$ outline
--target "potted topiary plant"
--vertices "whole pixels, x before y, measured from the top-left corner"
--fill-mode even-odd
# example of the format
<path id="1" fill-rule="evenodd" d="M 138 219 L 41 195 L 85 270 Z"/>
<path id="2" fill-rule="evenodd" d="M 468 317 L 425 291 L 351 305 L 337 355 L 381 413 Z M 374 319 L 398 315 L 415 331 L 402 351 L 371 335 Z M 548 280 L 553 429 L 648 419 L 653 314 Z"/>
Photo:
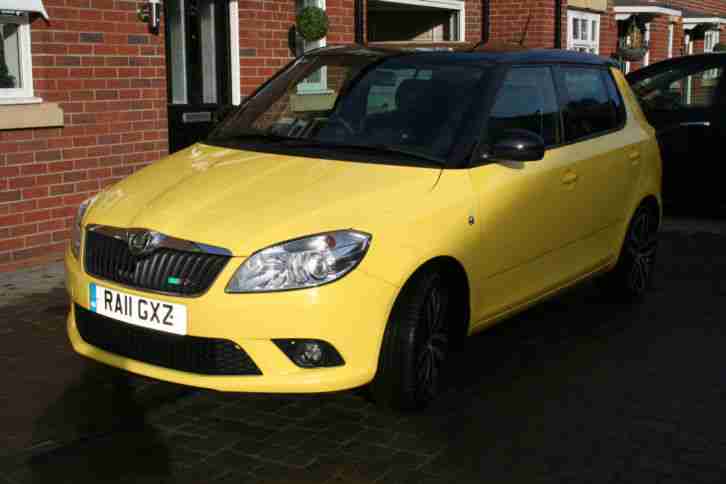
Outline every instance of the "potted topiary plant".
<path id="1" fill-rule="evenodd" d="M 310 42 L 319 40 L 327 35 L 329 23 L 326 12 L 321 8 L 313 6 L 306 6 L 300 10 L 296 20 L 296 31 L 304 40 Z"/>
<path id="2" fill-rule="evenodd" d="M 627 24 L 627 29 L 619 39 L 616 54 L 619 58 L 625 61 L 639 61 L 643 59 L 648 50 L 649 46 L 645 38 L 643 31 L 634 18 Z"/>
<path id="3" fill-rule="evenodd" d="M 713 52 L 726 52 L 726 43 L 720 42 L 718 43 L 716 43 L 713 48 Z"/>

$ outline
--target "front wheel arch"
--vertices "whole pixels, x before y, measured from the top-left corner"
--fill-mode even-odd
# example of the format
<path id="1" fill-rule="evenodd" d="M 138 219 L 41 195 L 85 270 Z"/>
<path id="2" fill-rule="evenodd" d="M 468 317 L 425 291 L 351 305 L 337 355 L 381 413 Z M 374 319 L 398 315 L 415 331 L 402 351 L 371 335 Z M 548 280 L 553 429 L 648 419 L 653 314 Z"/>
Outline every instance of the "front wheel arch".
<path id="1" fill-rule="evenodd" d="M 460 349 L 468 333 L 469 323 L 469 286 L 465 271 L 455 258 L 447 257 L 436 257 L 419 266 L 408 278 L 398 293 L 390 311 L 379 350 L 376 374 L 367 389 L 367 394 L 380 405 L 387 408 L 398 410 L 410 410 L 422 408 L 429 399 L 420 400 L 418 391 L 424 388 L 411 384 L 416 380 L 415 373 L 421 369 L 413 363 L 412 356 L 413 347 L 407 345 L 417 345 L 421 336 L 418 329 L 421 322 L 416 322 L 418 312 L 427 299 L 422 295 L 427 293 L 425 288 L 435 280 L 439 280 L 438 284 L 446 288 L 445 305 L 446 309 L 444 331 L 447 349 L 444 354 L 451 355 L 452 350 Z"/>
<path id="2" fill-rule="evenodd" d="M 455 349 L 461 349 L 469 333 L 470 321 L 471 293 L 468 275 L 464 267 L 456 258 L 449 256 L 438 256 L 428 260 L 419 266 L 408 278 L 401 288 L 392 308 L 391 313 L 395 310 L 396 304 L 406 288 L 422 272 L 433 269 L 441 271 L 447 282 L 452 287 L 453 307 L 454 313 L 451 317 L 452 329 L 452 340 Z"/>

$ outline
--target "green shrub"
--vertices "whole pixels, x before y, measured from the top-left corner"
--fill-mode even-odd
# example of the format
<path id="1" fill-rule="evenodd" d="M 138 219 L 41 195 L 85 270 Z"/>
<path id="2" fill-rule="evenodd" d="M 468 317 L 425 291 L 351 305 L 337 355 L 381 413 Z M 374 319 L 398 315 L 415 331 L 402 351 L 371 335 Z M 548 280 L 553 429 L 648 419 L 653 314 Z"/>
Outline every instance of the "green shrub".
<path id="1" fill-rule="evenodd" d="M 308 6 L 302 9 L 298 15 L 296 21 L 297 30 L 302 38 L 307 41 L 315 41 L 325 37 L 328 31 L 328 17 L 324 10 L 318 7 Z"/>

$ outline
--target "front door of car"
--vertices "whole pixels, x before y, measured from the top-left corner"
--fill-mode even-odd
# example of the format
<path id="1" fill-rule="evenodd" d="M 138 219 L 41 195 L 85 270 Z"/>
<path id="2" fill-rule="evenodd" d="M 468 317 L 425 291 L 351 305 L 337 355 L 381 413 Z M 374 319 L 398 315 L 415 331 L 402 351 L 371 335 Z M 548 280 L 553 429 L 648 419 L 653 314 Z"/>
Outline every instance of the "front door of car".
<path id="1" fill-rule="evenodd" d="M 501 160 L 487 161 L 470 169 L 470 177 L 475 194 L 479 202 L 479 226 L 481 234 L 477 275 L 480 279 L 478 300 L 484 302 L 475 308 L 474 319 L 483 323 L 498 314 L 562 283 L 572 275 L 572 264 L 563 264 L 560 255 L 563 248 L 575 239 L 576 231 L 568 221 L 568 215 L 577 205 L 572 184 L 568 184 L 569 176 L 576 160 L 557 147 L 561 139 L 561 124 L 557 97 L 551 68 L 547 66 L 511 68 L 505 75 L 490 112 L 482 141 L 490 147 L 510 129 L 525 129 L 541 135 L 547 147 L 543 160 L 523 162 Z"/>
<path id="2" fill-rule="evenodd" d="M 638 95 L 648 120 L 656 129 L 663 162 L 663 196 L 666 209 L 679 209 L 708 201 L 716 201 L 720 195 L 716 173 L 720 172 L 721 157 L 712 154 L 723 151 L 724 117 L 723 88 L 718 86 L 722 83 L 724 69 L 722 56 L 715 54 L 711 60 L 698 63 L 687 63 L 668 72 L 654 72 L 652 76 L 635 81 L 633 87 Z"/>
<path id="3" fill-rule="evenodd" d="M 229 0 L 173 0 L 165 2 L 167 68 L 169 152 L 174 152 L 204 139 L 214 126 L 218 113 L 231 103 Z"/>

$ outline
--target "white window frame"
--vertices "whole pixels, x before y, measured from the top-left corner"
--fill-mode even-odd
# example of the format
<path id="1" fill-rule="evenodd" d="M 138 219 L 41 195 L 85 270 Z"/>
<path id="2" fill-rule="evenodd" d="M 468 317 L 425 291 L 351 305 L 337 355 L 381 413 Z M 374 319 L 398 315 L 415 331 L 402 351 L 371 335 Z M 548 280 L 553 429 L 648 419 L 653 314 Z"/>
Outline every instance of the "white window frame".
<path id="1" fill-rule="evenodd" d="M 10 24 L 14 24 L 18 25 L 18 32 L 20 63 L 20 73 L 22 84 L 22 88 L 0 88 L 0 104 L 18 104 L 37 103 L 42 101 L 41 99 L 34 97 L 33 79 L 32 72 L 31 39 L 29 17 L 28 13 L 21 13 L 17 15 L 0 15 L 0 25 Z"/>
<path id="2" fill-rule="evenodd" d="M 649 22 L 645 24 L 644 40 L 649 46 L 651 37 L 651 23 Z M 643 61 L 643 67 L 650 65 L 650 48 L 648 48 L 644 56 Z"/>
<path id="3" fill-rule="evenodd" d="M 230 54 L 232 86 L 232 104 L 236 106 L 241 105 L 241 78 L 240 55 L 240 36 L 239 13 L 238 0 L 230 0 L 229 4 L 230 40 Z"/>
<path id="4" fill-rule="evenodd" d="M 709 30 L 704 33 L 704 53 L 708 53 L 713 52 L 714 46 L 719 43 L 720 39 L 720 30 Z"/>
<path id="5" fill-rule="evenodd" d="M 456 19 L 453 26 L 457 30 L 453 33 L 457 40 L 445 41 L 446 42 L 466 42 L 466 10 L 465 1 L 459 0 L 380 0 L 387 3 L 417 6 L 453 11 L 456 12 Z M 403 43 L 398 41 L 391 42 L 397 44 Z M 413 44 L 418 41 L 412 41 Z"/>
<path id="6" fill-rule="evenodd" d="M 673 57 L 673 53 L 674 31 L 674 27 L 675 27 L 673 23 L 669 23 L 668 26 L 668 39 L 667 54 L 667 58 L 669 59 Z"/>
<path id="7" fill-rule="evenodd" d="M 704 33 L 704 53 L 708 53 L 713 52 L 714 47 L 720 40 L 720 30 L 709 30 Z M 710 80 L 718 78 L 720 70 L 718 69 L 712 69 L 704 72 L 702 76 L 702 80 Z"/>
<path id="8" fill-rule="evenodd" d="M 298 83 L 297 88 L 298 94 L 314 94 L 327 93 L 327 67 L 324 66 L 320 68 L 320 82 L 302 82 Z M 303 51 L 306 52 L 315 49 L 325 47 L 327 44 L 327 38 L 324 37 L 316 41 L 307 41 L 303 40 Z M 315 6 L 325 10 L 326 6 L 325 0 L 301 0 L 302 7 Z"/>
<path id="9" fill-rule="evenodd" d="M 567 13 L 567 48 L 570 50 L 584 50 L 590 53 L 599 54 L 600 28 L 601 23 L 599 14 L 570 9 Z M 576 18 L 578 22 L 578 31 L 576 36 L 573 26 L 573 22 Z M 587 27 L 586 30 L 581 28 L 583 23 Z"/>

